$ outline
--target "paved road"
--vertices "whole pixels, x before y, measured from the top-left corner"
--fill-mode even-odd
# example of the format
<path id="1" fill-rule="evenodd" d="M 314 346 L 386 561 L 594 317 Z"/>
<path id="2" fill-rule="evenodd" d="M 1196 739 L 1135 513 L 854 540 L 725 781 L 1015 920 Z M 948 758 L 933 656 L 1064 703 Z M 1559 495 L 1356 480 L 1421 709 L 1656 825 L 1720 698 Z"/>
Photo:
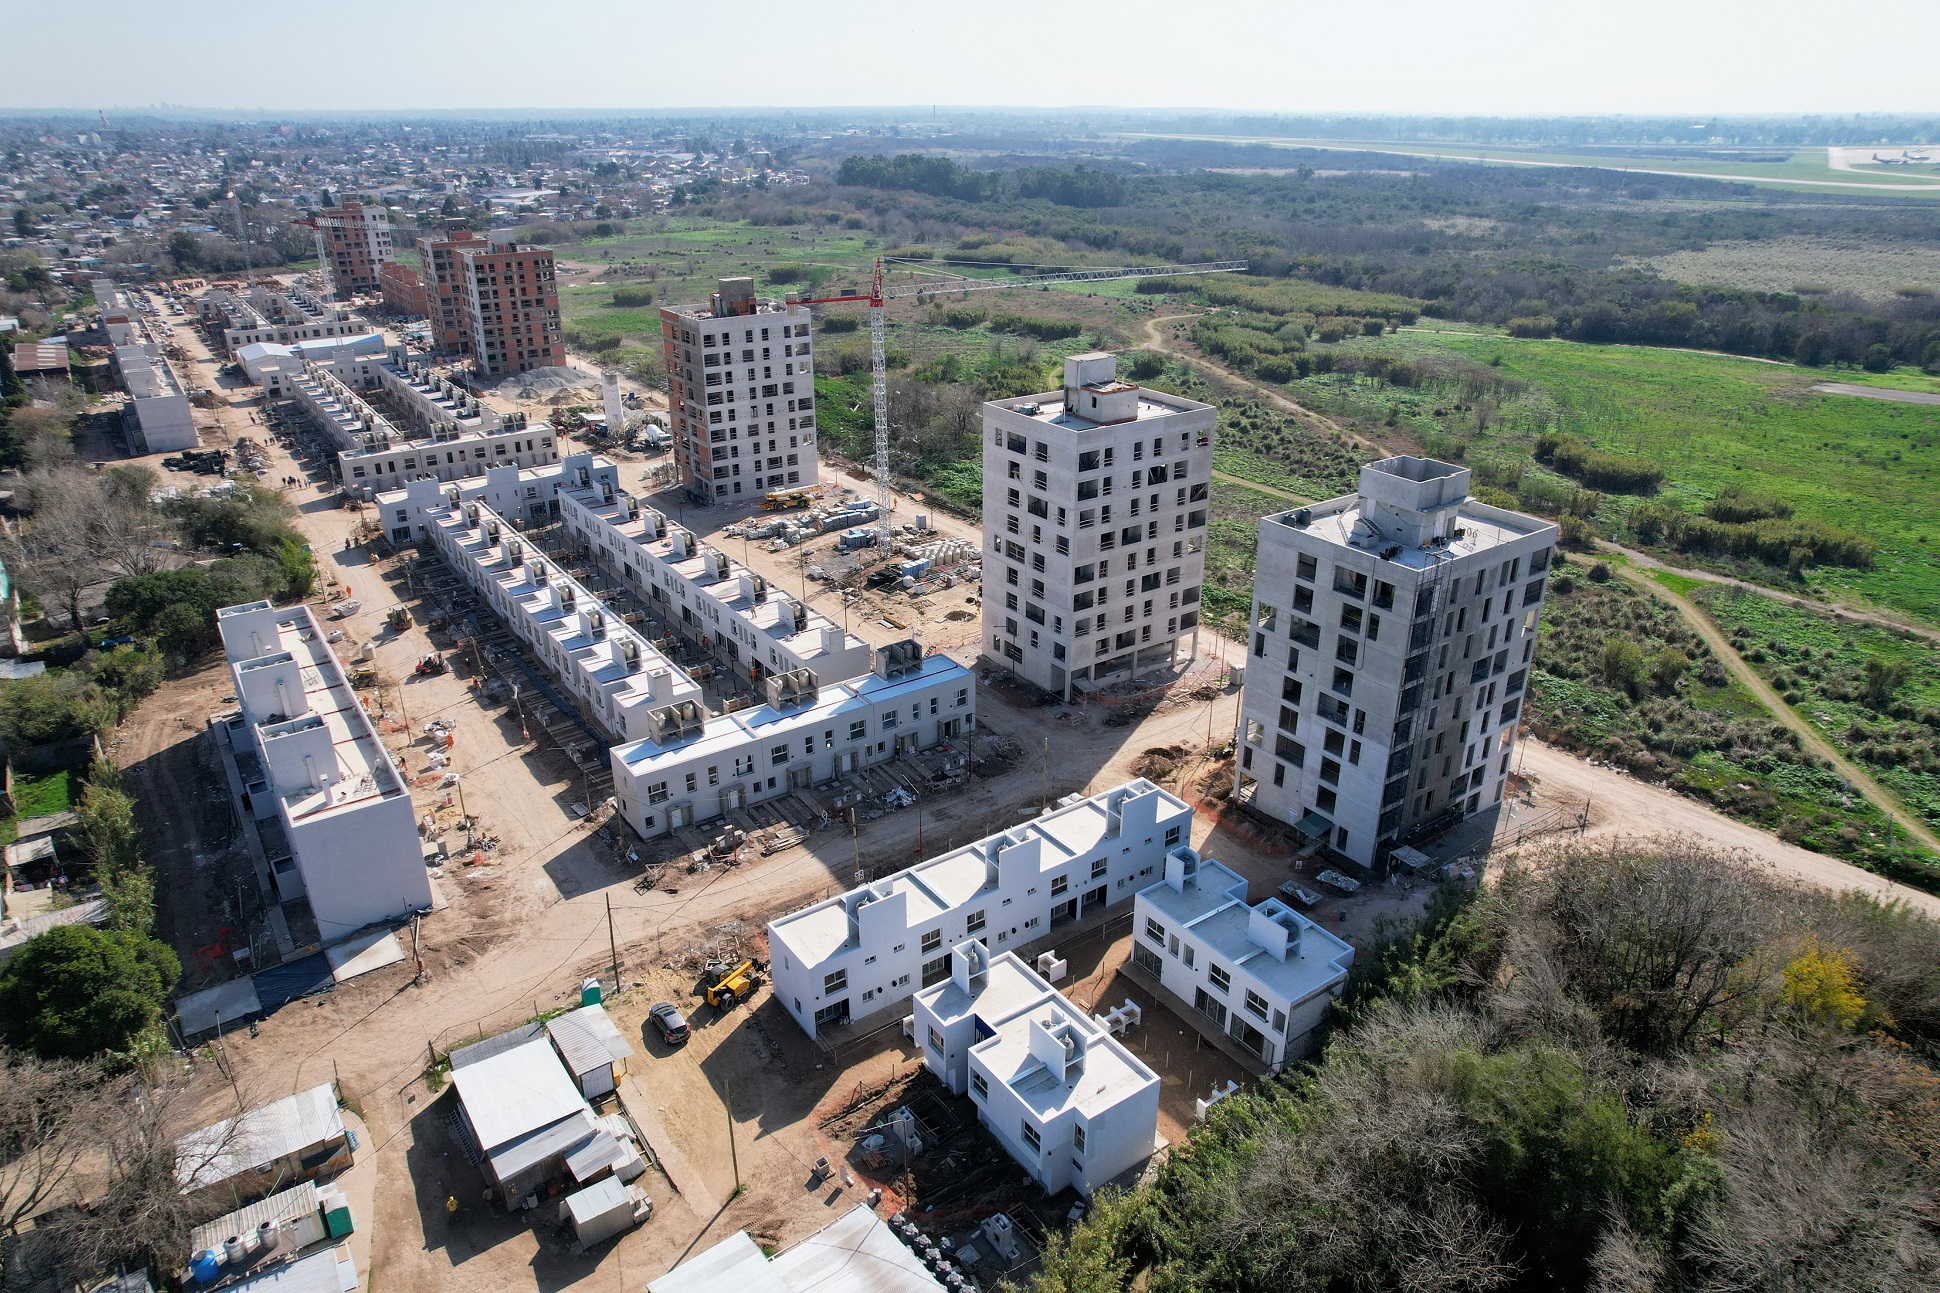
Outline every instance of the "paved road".
<path id="1" fill-rule="evenodd" d="M 1940 405 L 1940 393 L 1858 385 L 1847 383 L 1818 383 L 1809 389 L 1821 393 L 1866 398 L 1894 402 L 1933 405 Z"/>
<path id="2" fill-rule="evenodd" d="M 1623 576 L 1672 604 L 1709 646 L 1728 670 L 1762 702 L 1777 720 L 1796 733 L 1807 750 L 1823 760 L 1925 847 L 1940 853 L 1940 838 L 1855 763 L 1848 759 L 1810 723 L 1797 713 L 1739 653 L 1700 608 L 1677 592 L 1626 569 Z"/>

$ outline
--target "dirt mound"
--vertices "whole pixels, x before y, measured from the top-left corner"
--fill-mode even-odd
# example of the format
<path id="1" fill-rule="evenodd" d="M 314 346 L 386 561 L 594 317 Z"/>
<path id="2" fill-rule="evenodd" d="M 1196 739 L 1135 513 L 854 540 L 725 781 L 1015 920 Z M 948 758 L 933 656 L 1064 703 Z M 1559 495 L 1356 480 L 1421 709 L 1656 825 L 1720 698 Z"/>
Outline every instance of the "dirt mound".
<path id="1" fill-rule="evenodd" d="M 1134 775 L 1156 782 L 1166 780 L 1175 774 L 1190 752 L 1186 745 L 1169 746 L 1149 748 L 1141 753 L 1131 766 Z"/>

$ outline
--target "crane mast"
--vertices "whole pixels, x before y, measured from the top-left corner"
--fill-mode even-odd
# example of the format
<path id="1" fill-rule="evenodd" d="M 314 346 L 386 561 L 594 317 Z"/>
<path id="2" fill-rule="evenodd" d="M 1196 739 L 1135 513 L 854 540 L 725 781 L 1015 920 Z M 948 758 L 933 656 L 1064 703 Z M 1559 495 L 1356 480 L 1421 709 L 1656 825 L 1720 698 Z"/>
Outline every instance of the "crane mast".
<path id="1" fill-rule="evenodd" d="M 886 304 L 889 299 L 964 292 L 998 290 L 1065 283 L 1242 272 L 1248 267 L 1244 261 L 1222 261 L 1191 265 L 1077 269 L 994 279 L 955 276 L 885 288 L 883 259 L 876 259 L 868 298 L 872 378 L 872 405 L 875 433 L 875 469 L 879 541 L 887 547 L 891 536 L 890 445 L 886 361 Z M 799 300 L 800 305 L 857 304 L 866 300 L 857 294 Z"/>

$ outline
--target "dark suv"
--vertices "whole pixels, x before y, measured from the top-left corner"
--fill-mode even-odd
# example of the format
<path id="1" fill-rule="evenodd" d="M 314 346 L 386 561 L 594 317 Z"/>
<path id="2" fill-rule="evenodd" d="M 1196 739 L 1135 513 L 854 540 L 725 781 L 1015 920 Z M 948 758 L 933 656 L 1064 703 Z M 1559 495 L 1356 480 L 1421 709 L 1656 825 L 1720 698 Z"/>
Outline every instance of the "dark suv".
<path id="1" fill-rule="evenodd" d="M 690 1037 L 690 1026 L 672 1002 L 660 1002 L 651 1007 L 648 1018 L 665 1043 L 677 1046 L 685 1043 Z"/>

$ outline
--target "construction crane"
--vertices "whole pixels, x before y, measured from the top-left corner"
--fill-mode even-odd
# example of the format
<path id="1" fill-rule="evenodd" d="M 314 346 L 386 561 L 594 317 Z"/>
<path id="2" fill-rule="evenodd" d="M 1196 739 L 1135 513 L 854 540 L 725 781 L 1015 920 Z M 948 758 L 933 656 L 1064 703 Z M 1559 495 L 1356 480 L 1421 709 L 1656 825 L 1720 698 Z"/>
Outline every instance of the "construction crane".
<path id="1" fill-rule="evenodd" d="M 1083 268 L 991 279 L 957 276 L 886 287 L 884 260 L 877 258 L 868 297 L 856 293 L 795 301 L 799 305 L 868 304 L 869 310 L 875 450 L 876 495 L 879 509 L 878 526 L 879 541 L 886 547 L 891 539 L 891 503 L 888 404 L 885 334 L 885 305 L 889 299 L 938 294 L 1020 288 L 1063 283 L 1243 272 L 1248 267 L 1243 261 L 1221 261 L 1196 264 L 1140 267 Z"/>

